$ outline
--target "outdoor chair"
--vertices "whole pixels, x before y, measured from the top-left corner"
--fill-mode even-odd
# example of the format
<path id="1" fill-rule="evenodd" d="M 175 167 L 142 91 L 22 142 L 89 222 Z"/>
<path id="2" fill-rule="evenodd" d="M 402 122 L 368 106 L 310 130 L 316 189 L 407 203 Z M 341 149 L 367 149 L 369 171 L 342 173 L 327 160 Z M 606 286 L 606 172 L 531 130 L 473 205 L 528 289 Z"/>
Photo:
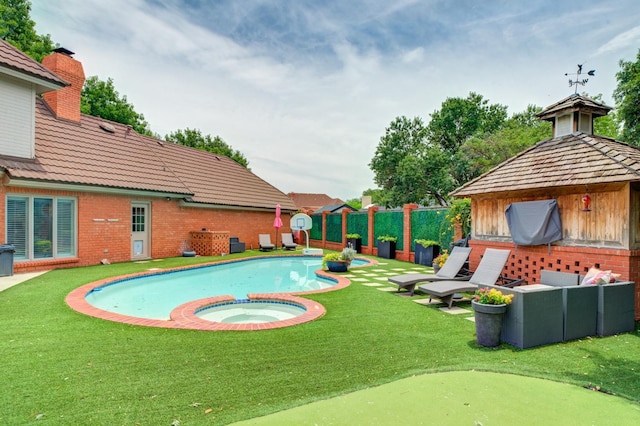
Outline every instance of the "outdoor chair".
<path id="1" fill-rule="evenodd" d="M 510 254 L 510 250 L 504 250 L 487 248 L 476 270 L 468 281 L 444 280 L 421 285 L 418 287 L 420 291 L 430 295 L 430 301 L 435 296 L 451 308 L 456 293 L 461 293 L 475 291 L 479 286 L 488 285 L 495 285 L 501 277 L 500 276 Z M 523 280 L 513 280 L 504 286 L 515 286 L 520 284 Z"/>
<path id="2" fill-rule="evenodd" d="M 293 237 L 291 233 L 284 233 L 281 235 L 281 239 L 282 247 L 287 250 L 294 250 L 297 248 L 297 244 L 293 241 Z"/>
<path id="3" fill-rule="evenodd" d="M 274 249 L 275 245 L 271 243 L 270 236 L 269 234 L 259 234 L 259 250 L 262 251 L 270 251 Z"/>
<path id="4" fill-rule="evenodd" d="M 597 327 L 598 289 L 596 285 L 580 285 L 583 277 L 577 274 L 547 270 L 541 270 L 540 275 L 540 284 L 562 288 L 563 322 L 563 340 L 566 341 L 595 335 Z"/>
<path id="5" fill-rule="evenodd" d="M 506 295 L 513 295 L 512 303 L 508 305 L 502 321 L 501 334 L 501 341 L 522 349 L 559 342 L 563 341 L 563 288 L 542 284 L 532 284 L 509 288 L 505 288 L 501 286 L 485 286 L 489 288 L 496 288 Z"/>
<path id="6" fill-rule="evenodd" d="M 230 240 L 230 248 L 229 253 L 241 253 L 245 251 L 245 244 L 244 242 L 240 242 L 238 237 L 230 237 L 229 242 Z"/>
<path id="7" fill-rule="evenodd" d="M 429 282 L 445 280 L 452 280 L 461 281 L 470 280 L 471 275 L 459 273 L 467 260 L 472 249 L 468 247 L 461 247 L 457 246 L 453 248 L 447 260 L 438 272 L 434 274 L 405 274 L 391 277 L 387 280 L 394 284 L 398 285 L 398 294 L 402 288 L 407 290 L 406 294 L 410 296 L 414 295 L 415 286 L 422 282 Z"/>

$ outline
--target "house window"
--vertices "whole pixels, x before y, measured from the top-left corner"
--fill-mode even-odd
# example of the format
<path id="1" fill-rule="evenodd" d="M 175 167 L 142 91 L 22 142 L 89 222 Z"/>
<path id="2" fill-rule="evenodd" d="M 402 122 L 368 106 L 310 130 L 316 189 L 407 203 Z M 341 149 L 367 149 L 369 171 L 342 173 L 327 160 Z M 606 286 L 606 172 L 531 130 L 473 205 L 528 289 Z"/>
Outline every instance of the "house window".
<path id="1" fill-rule="evenodd" d="M 71 198 L 26 196 L 7 196 L 6 227 L 7 242 L 15 246 L 14 258 L 18 260 L 31 260 L 76 256 L 76 200 Z"/>

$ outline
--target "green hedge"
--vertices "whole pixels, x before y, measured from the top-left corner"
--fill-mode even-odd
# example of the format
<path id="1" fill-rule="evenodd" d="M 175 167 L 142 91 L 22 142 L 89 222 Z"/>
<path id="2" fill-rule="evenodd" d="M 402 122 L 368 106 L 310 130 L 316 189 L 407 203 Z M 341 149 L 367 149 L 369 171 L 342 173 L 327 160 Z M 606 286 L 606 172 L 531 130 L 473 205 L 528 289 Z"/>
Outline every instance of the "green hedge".
<path id="1" fill-rule="evenodd" d="M 403 224 L 404 212 L 402 211 L 386 210 L 384 211 L 378 211 L 374 217 L 374 225 L 375 233 L 374 237 L 376 240 L 374 245 L 377 245 L 377 237 L 384 235 L 390 235 L 398 238 L 396 245 L 396 248 L 401 250 L 404 244 L 403 231 Z"/>
<path id="2" fill-rule="evenodd" d="M 323 232 L 322 223 L 322 215 L 313 215 L 311 216 L 312 222 L 312 227 L 310 231 L 309 232 L 310 239 L 318 240 L 322 240 L 322 230 Z"/>
<path id="3" fill-rule="evenodd" d="M 361 242 L 363 246 L 368 245 L 368 212 L 360 212 L 356 213 L 351 213 L 347 215 L 347 234 L 351 233 L 355 233 L 359 234 L 362 238 Z"/>
<path id="4" fill-rule="evenodd" d="M 332 214 L 328 214 L 326 220 L 326 237 L 327 241 L 332 242 L 341 243 L 343 235 L 342 234 L 342 213 L 336 213 Z"/>
<path id="5" fill-rule="evenodd" d="M 415 251 L 415 245 L 414 241 L 418 239 L 433 240 L 438 241 L 442 248 L 448 248 L 452 238 L 452 232 L 445 230 L 444 236 L 441 230 L 445 221 L 446 213 L 449 209 L 440 208 L 436 209 L 421 209 L 413 210 L 411 214 L 411 229 L 412 227 L 411 243 L 412 251 Z"/>

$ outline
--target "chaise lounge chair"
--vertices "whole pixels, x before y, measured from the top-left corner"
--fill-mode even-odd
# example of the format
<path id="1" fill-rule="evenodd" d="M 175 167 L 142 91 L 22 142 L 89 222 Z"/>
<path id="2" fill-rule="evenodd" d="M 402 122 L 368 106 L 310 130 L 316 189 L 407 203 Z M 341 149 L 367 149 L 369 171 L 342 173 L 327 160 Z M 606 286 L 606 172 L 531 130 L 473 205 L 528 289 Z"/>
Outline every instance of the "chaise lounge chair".
<path id="1" fill-rule="evenodd" d="M 394 284 L 398 285 L 398 294 L 402 288 L 407 290 L 406 294 L 410 296 L 414 295 L 415 286 L 422 282 L 429 282 L 445 280 L 460 280 L 462 281 L 469 280 L 471 276 L 460 273 L 472 249 L 468 247 L 456 247 L 453 248 L 447 260 L 440 270 L 434 274 L 405 274 L 391 277 L 387 280 Z"/>
<path id="2" fill-rule="evenodd" d="M 286 249 L 287 250 L 295 250 L 297 247 L 297 245 L 293 240 L 292 234 L 288 233 L 283 233 L 281 236 L 282 247 Z"/>
<path id="3" fill-rule="evenodd" d="M 269 234 L 259 234 L 259 250 L 262 251 L 270 251 L 274 249 L 275 245 L 271 243 L 270 236 Z"/>
<path id="4" fill-rule="evenodd" d="M 487 248 L 476 270 L 468 281 L 459 281 L 451 280 L 439 281 L 427 284 L 419 285 L 419 290 L 430 295 L 430 301 L 434 296 L 438 298 L 450 308 L 454 300 L 454 294 L 475 291 L 479 286 L 486 285 L 496 285 L 510 254 L 510 250 L 491 249 Z M 514 280 L 504 286 L 512 287 L 520 284 L 524 280 Z"/>

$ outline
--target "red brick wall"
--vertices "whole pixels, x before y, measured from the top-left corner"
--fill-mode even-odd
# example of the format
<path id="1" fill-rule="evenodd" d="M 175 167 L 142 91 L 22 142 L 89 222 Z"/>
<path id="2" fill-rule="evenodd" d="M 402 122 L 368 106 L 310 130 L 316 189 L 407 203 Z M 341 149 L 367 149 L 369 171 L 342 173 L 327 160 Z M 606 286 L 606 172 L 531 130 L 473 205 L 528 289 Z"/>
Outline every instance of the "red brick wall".
<path id="1" fill-rule="evenodd" d="M 183 243 L 189 240 L 189 231 L 197 231 L 203 228 L 219 231 L 229 231 L 231 236 L 236 236 L 246 243 L 246 249 L 258 248 L 258 234 L 262 233 L 271 234 L 272 242 L 276 242 L 275 230 L 273 226 L 274 212 L 240 211 L 185 207 L 179 207 L 177 200 L 168 201 L 163 198 L 150 198 L 104 194 L 24 189 L 20 188 L 6 188 L 0 185 L 0 243 L 6 242 L 5 193 L 14 194 L 66 196 L 77 197 L 78 209 L 78 241 L 77 258 L 15 262 L 14 269 L 16 273 L 64 267 L 94 265 L 107 258 L 111 263 L 131 260 L 131 202 L 149 202 L 151 209 L 151 258 L 171 257 L 180 255 Z M 282 232 L 290 232 L 288 214 L 283 214 L 283 227 L 279 230 L 278 241 Z"/>
<path id="2" fill-rule="evenodd" d="M 479 263 L 480 259 L 486 248 L 507 249 L 511 250 L 511 254 L 504 271 L 504 275 L 510 278 L 524 279 L 527 284 L 534 284 L 539 282 L 541 269 L 572 273 L 585 274 L 592 266 L 605 270 L 612 270 L 612 272 L 621 274 L 620 279 L 634 281 L 636 290 L 635 301 L 636 320 L 640 320 L 640 251 L 634 251 L 618 249 L 585 247 L 551 246 L 550 252 L 548 246 L 516 246 L 512 243 L 472 240 L 468 242 L 473 249 L 470 256 L 470 267 L 473 271 Z"/>

